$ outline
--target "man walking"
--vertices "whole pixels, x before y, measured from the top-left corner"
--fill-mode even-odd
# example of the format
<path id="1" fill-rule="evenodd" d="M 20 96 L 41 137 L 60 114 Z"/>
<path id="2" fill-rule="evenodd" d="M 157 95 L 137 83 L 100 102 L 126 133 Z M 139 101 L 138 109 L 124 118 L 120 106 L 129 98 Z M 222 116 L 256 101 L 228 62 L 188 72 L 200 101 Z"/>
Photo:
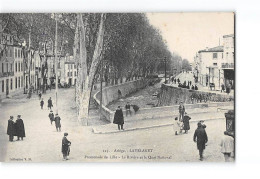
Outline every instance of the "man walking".
<path id="1" fill-rule="evenodd" d="M 55 124 L 57 132 L 60 131 L 61 131 L 61 125 L 60 120 L 62 119 L 58 116 L 58 112 L 55 116 L 54 121 L 55 119 Z"/>
<path id="2" fill-rule="evenodd" d="M 50 109 L 50 111 L 53 106 L 51 98 L 51 96 L 48 101 L 48 109 Z"/>
<path id="3" fill-rule="evenodd" d="M 225 162 L 230 162 L 231 154 L 235 153 L 234 152 L 234 138 L 230 136 L 229 136 L 227 131 L 224 132 L 224 137 L 222 138 L 220 146 L 221 146 L 221 152 L 224 154 Z"/>
<path id="4" fill-rule="evenodd" d="M 13 120 L 13 116 L 10 116 L 10 119 L 8 120 L 7 135 L 9 135 L 9 141 L 12 142 L 13 142 L 13 140 L 15 133 L 15 124 Z"/>
<path id="5" fill-rule="evenodd" d="M 120 106 L 119 105 L 116 111 L 114 116 L 114 120 L 113 123 L 118 125 L 118 129 L 119 131 L 121 126 L 121 130 L 125 130 L 123 129 L 124 119 L 122 110 Z"/>
<path id="6" fill-rule="evenodd" d="M 21 119 L 21 115 L 18 115 L 17 117 L 16 124 L 16 128 L 17 140 L 20 140 L 20 137 L 22 141 L 24 136 L 25 138 L 25 132 L 23 120 Z"/>
<path id="7" fill-rule="evenodd" d="M 183 130 L 185 130 L 185 134 L 189 133 L 188 132 L 189 129 L 190 131 L 190 126 L 189 121 L 191 118 L 187 115 L 186 111 L 185 114 L 183 118 L 183 123 L 184 125 Z"/>
<path id="8" fill-rule="evenodd" d="M 185 108 L 182 101 L 181 103 L 180 101 L 179 112 L 179 120 L 182 121 L 183 121 L 184 111 L 185 113 Z"/>
<path id="9" fill-rule="evenodd" d="M 51 110 L 48 116 L 50 120 L 52 126 L 52 122 L 54 121 L 54 115 L 52 110 Z"/>
<path id="10" fill-rule="evenodd" d="M 65 131 L 64 136 L 62 140 L 62 150 L 63 158 L 64 160 L 68 160 L 68 158 L 66 157 L 68 157 L 70 152 L 70 148 L 71 142 L 67 139 L 68 133 L 67 134 Z"/>
<path id="11" fill-rule="evenodd" d="M 41 109 L 43 109 L 44 104 L 43 97 L 42 100 L 40 102 Z"/>
<path id="12" fill-rule="evenodd" d="M 203 158 L 203 151 L 205 148 L 205 144 L 207 143 L 208 139 L 207 134 L 204 128 L 200 122 L 198 123 L 198 127 L 195 131 L 193 138 L 194 142 L 198 143 L 197 144 L 197 148 L 199 151 L 200 159 L 202 162 Z"/>

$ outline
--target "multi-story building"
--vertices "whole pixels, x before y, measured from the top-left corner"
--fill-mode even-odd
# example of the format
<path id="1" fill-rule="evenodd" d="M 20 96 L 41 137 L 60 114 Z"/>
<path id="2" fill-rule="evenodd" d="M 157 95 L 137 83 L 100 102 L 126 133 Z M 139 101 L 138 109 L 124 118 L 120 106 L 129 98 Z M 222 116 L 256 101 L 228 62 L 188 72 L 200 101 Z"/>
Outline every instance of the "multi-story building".
<path id="1" fill-rule="evenodd" d="M 77 74 L 77 70 L 75 62 L 73 58 L 73 56 L 66 56 L 65 58 L 61 59 L 59 63 L 58 64 L 58 71 L 59 83 L 65 82 L 71 86 L 75 85 L 76 83 Z"/>
<path id="2" fill-rule="evenodd" d="M 226 35 L 224 36 L 223 37 L 223 46 L 219 46 L 211 48 L 207 48 L 203 50 L 198 51 L 198 52 L 194 58 L 195 64 L 195 74 L 197 74 L 198 80 L 201 84 L 205 86 L 209 86 L 210 83 L 214 83 L 216 88 L 220 88 L 222 84 L 232 83 L 233 85 L 232 81 L 234 76 L 234 35 Z"/>

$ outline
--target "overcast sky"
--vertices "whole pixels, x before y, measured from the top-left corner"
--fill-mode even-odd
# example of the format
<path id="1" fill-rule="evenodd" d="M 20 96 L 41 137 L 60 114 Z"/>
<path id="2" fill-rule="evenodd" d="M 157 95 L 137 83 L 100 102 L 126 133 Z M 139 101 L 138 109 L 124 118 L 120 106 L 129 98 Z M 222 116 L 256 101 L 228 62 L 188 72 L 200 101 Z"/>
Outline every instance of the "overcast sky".
<path id="1" fill-rule="evenodd" d="M 176 52 L 183 58 L 187 58 L 191 63 L 197 51 L 204 49 L 207 47 L 211 48 L 219 45 L 219 38 L 220 40 L 220 44 L 223 45 L 222 40 L 223 35 L 234 34 L 234 18 L 233 13 L 146 13 L 149 19 L 151 24 L 160 29 L 163 37 L 166 41 L 169 48 L 171 52 Z"/>

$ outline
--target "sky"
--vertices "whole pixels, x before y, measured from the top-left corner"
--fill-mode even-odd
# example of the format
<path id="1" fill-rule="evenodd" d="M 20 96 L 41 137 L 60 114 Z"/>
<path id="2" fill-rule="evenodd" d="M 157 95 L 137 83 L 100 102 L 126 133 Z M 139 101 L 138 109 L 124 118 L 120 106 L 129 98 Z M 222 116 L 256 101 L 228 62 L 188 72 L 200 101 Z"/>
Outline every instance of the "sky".
<path id="1" fill-rule="evenodd" d="M 207 47 L 211 48 L 219 45 L 223 45 L 223 35 L 234 34 L 234 17 L 233 13 L 226 12 L 218 13 L 214 13 L 209 13 L 147 13 L 147 16 L 151 24 L 160 30 L 163 37 L 167 44 L 170 51 L 179 54 L 183 59 L 185 58 L 192 62 L 197 52 L 206 48 Z"/>

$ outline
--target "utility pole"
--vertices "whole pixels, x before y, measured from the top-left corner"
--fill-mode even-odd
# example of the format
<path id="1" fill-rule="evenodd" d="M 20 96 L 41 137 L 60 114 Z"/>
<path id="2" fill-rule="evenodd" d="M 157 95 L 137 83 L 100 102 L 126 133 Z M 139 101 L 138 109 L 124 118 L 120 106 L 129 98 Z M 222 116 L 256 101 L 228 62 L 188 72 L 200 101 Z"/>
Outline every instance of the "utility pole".
<path id="1" fill-rule="evenodd" d="M 56 18 L 55 16 L 56 25 L 55 40 L 55 57 L 54 61 L 55 69 L 55 94 L 56 100 L 55 98 L 56 102 L 56 114 L 58 114 L 58 80 L 57 65 L 57 60 L 58 62 L 57 53 L 57 45 L 58 41 L 57 43 L 58 39 L 58 23 L 57 14 L 55 14 Z"/>
<path id="2" fill-rule="evenodd" d="M 103 79 L 102 81 L 103 73 L 103 59 L 101 59 L 101 68 L 100 83 L 100 110 L 99 108 L 100 112 L 100 120 L 102 117 L 102 95 L 103 97 L 102 93 L 102 90 L 103 86 L 102 88 L 102 83 Z"/>
<path id="3" fill-rule="evenodd" d="M 165 66 L 165 85 L 166 83 L 166 57 L 164 58 Z"/>

